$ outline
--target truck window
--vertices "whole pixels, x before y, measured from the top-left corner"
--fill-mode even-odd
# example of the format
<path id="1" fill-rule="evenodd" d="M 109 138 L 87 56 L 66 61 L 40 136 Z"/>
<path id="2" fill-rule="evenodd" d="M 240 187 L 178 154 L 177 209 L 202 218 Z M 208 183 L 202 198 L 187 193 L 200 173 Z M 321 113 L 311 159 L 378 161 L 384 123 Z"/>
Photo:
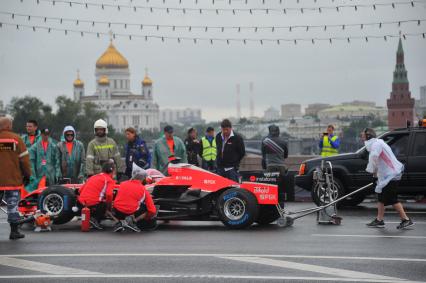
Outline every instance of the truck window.
<path id="1" fill-rule="evenodd" d="M 388 135 L 384 137 L 383 138 L 383 139 L 391 148 L 393 152 L 396 156 L 400 156 L 408 154 L 407 153 L 407 149 L 408 145 L 409 135 L 407 132 L 406 134 L 402 134 Z"/>
<path id="2" fill-rule="evenodd" d="M 426 156 L 426 132 L 422 133 L 416 133 L 415 138 L 413 149 L 413 156 Z"/>

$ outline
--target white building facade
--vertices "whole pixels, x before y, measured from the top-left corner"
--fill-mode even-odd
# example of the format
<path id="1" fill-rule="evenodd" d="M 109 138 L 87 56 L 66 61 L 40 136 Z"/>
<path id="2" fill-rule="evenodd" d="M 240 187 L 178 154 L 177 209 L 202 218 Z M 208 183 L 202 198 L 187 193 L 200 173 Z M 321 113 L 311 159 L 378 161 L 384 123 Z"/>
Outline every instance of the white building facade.
<path id="1" fill-rule="evenodd" d="M 132 93 L 130 89 L 130 74 L 128 61 L 122 56 L 111 42 L 108 48 L 96 62 L 95 78 L 96 80 L 96 92 L 92 95 L 85 95 L 84 82 L 80 79 L 79 74 L 74 83 L 74 100 L 83 102 L 91 102 L 97 105 L 99 110 L 105 111 L 107 115 L 107 121 L 112 127 L 118 131 L 123 131 L 129 127 L 133 127 L 139 130 L 145 130 L 156 131 L 160 130 L 159 107 L 153 100 L 153 84 L 147 73 L 141 83 L 141 90 L 139 94 Z"/>
<path id="2" fill-rule="evenodd" d="M 273 107 L 270 107 L 264 111 L 263 121 L 272 121 L 279 120 L 281 118 L 280 115 L 280 111 L 277 109 Z"/>

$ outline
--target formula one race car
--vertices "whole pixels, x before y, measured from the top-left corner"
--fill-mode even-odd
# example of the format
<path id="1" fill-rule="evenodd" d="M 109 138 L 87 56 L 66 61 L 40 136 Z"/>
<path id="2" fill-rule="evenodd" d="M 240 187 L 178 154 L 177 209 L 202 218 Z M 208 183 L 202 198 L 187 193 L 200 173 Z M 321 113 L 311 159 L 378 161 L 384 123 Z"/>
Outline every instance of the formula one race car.
<path id="1" fill-rule="evenodd" d="M 255 222 L 261 225 L 270 223 L 281 217 L 278 207 L 278 187 L 274 185 L 250 182 L 238 183 L 192 165 L 181 163 L 168 165 L 168 176 L 161 175 L 153 176 L 152 183 L 145 186 L 151 192 L 154 202 L 158 209 L 157 220 L 191 220 L 195 221 L 206 220 L 220 220 L 228 227 L 238 229 L 248 227 Z M 76 196 L 82 185 L 66 184 L 40 188 L 24 197 L 19 204 L 20 212 L 24 215 L 31 215 L 37 210 L 53 216 L 53 224 L 63 224 L 70 221 L 73 217 L 82 213 L 76 209 Z M 119 191 L 119 183 L 115 188 Z"/>

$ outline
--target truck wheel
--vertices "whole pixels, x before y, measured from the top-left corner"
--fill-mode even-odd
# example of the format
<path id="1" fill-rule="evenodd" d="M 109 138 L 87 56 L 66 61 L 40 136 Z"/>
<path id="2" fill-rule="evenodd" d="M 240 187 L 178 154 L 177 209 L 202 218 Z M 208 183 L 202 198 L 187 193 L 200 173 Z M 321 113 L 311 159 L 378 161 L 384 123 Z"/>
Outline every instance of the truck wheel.
<path id="1" fill-rule="evenodd" d="M 313 185 L 311 192 L 311 196 L 314 203 L 318 206 L 323 205 L 324 203 L 324 199 L 323 195 L 324 189 L 320 187 L 319 183 L 315 182 Z M 333 179 L 334 181 L 332 193 L 334 195 L 332 196 L 334 200 L 344 195 L 344 187 L 342 183 L 338 178 L 334 177 Z"/>
<path id="2" fill-rule="evenodd" d="M 361 192 L 356 194 L 355 194 L 351 196 L 344 200 L 342 200 L 339 206 L 356 206 L 361 203 L 363 202 L 366 197 L 365 193 Z"/>
<path id="3" fill-rule="evenodd" d="M 217 202 L 218 208 L 219 216 L 224 225 L 230 228 L 237 229 L 245 228 L 250 226 L 257 218 L 259 210 L 257 200 L 255 196 L 251 192 L 240 189 L 234 188 L 236 189 L 229 189 L 223 192 L 219 197 Z"/>
<path id="4" fill-rule="evenodd" d="M 52 186 L 43 191 L 39 198 L 38 203 L 38 208 L 42 213 L 46 213 L 50 215 L 55 216 L 53 220 L 53 224 L 63 224 L 69 222 L 76 214 L 72 211 L 72 207 L 76 205 L 76 197 L 74 191 L 70 189 L 60 186 Z"/>

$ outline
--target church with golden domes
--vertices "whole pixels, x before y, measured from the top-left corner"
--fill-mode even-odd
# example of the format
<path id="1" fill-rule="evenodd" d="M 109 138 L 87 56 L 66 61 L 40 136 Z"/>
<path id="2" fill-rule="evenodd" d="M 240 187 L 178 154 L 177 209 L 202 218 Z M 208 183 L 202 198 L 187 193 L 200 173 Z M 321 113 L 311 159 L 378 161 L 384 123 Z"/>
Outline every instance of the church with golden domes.
<path id="1" fill-rule="evenodd" d="M 111 41 L 107 49 L 99 58 L 96 62 L 95 78 L 96 80 L 96 92 L 92 95 L 85 95 L 84 83 L 77 73 L 77 79 L 73 82 L 74 89 L 74 101 L 91 102 L 97 105 L 99 109 L 107 113 L 107 121 L 112 127 L 118 131 L 123 131 L 129 127 L 133 127 L 139 130 L 160 130 L 159 107 L 153 100 L 153 81 L 148 77 L 147 70 L 144 78 L 141 83 L 141 94 L 133 94 L 130 89 L 130 77 L 129 64 L 127 60 L 115 47 Z"/>

